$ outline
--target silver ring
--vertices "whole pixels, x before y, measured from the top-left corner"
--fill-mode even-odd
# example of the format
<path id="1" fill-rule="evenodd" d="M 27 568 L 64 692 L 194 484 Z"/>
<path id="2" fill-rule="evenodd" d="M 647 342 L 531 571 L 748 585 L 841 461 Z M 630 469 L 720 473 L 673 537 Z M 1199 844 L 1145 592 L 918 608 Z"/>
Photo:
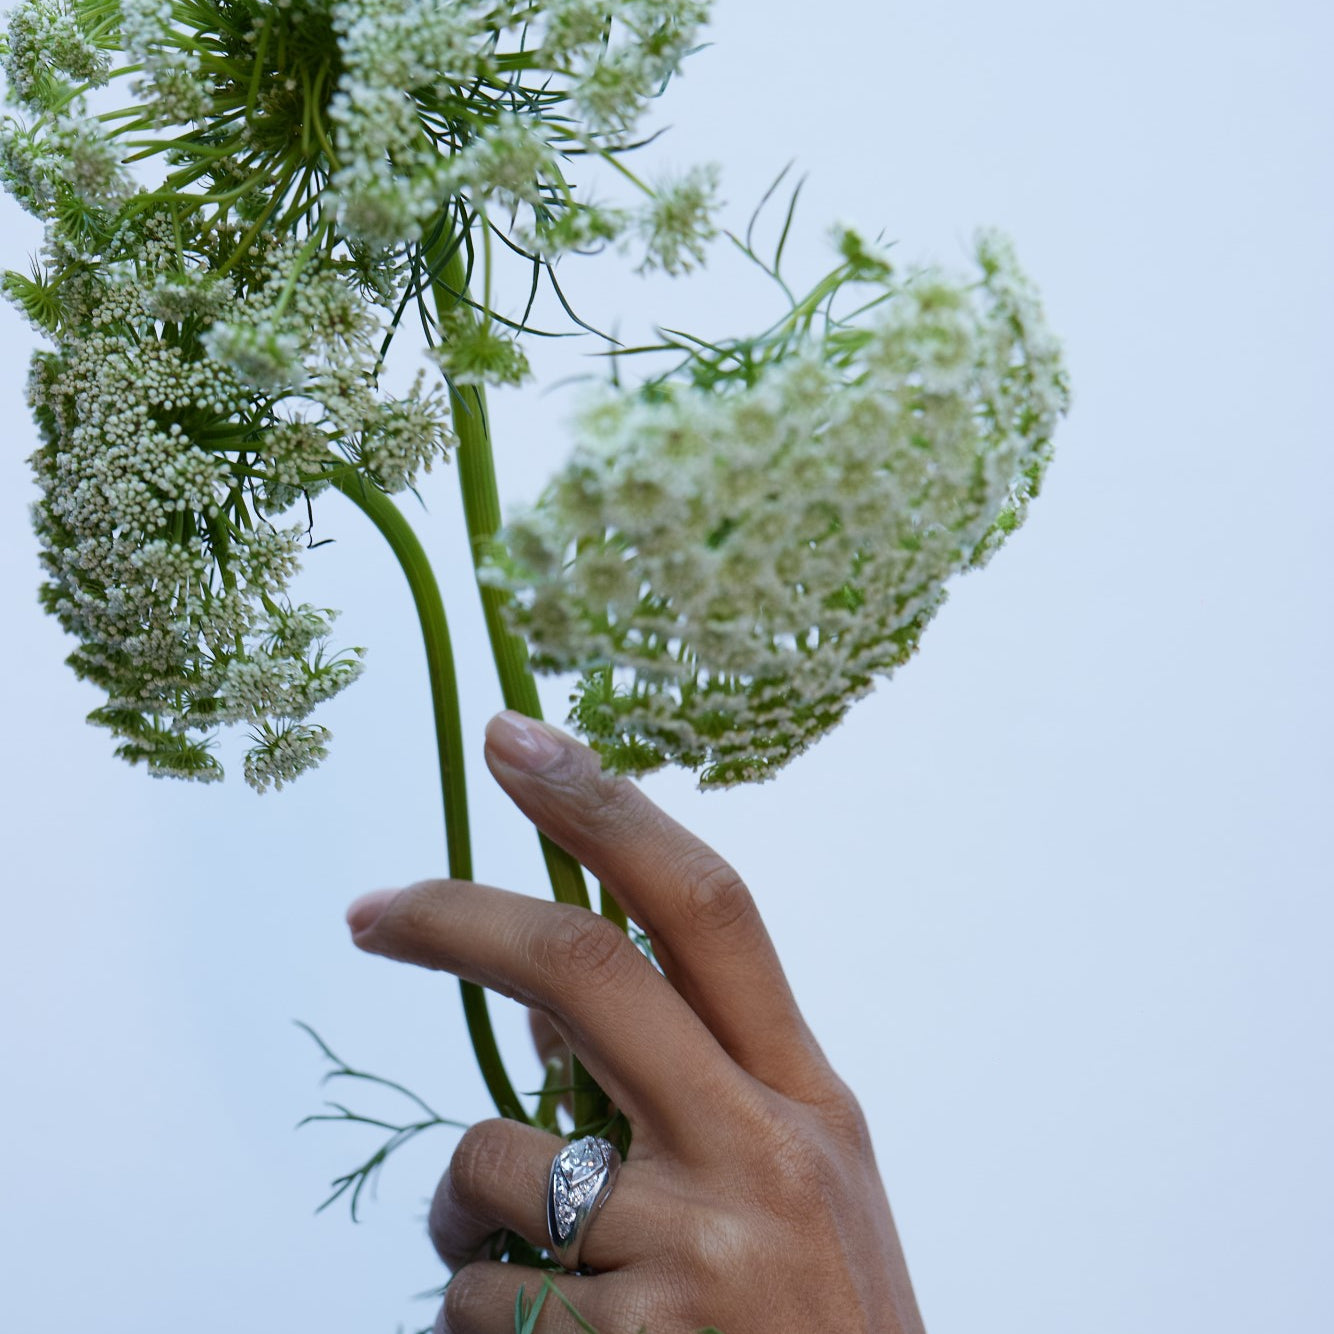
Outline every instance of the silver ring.
<path id="1" fill-rule="evenodd" d="M 590 1221 L 606 1202 L 620 1169 L 621 1157 L 610 1141 L 589 1135 L 566 1145 L 553 1157 L 547 1195 L 547 1218 L 551 1252 L 561 1267 L 571 1272 L 579 1271 L 583 1238 Z"/>

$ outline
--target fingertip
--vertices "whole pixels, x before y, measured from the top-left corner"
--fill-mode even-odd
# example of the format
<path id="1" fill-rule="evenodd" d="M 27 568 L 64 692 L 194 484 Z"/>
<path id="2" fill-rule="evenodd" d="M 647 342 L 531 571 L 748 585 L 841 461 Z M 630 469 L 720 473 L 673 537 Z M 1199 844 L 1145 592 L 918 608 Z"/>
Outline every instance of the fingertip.
<path id="1" fill-rule="evenodd" d="M 485 734 L 488 763 L 498 762 L 511 769 L 536 776 L 549 772 L 561 763 L 575 743 L 572 738 L 547 724 L 512 710 L 505 710 L 494 716 L 488 723 Z"/>
<path id="2" fill-rule="evenodd" d="M 396 889 L 379 889 L 361 896 L 347 908 L 346 919 L 354 939 L 368 932 L 381 917 L 391 902 L 402 892 Z"/>

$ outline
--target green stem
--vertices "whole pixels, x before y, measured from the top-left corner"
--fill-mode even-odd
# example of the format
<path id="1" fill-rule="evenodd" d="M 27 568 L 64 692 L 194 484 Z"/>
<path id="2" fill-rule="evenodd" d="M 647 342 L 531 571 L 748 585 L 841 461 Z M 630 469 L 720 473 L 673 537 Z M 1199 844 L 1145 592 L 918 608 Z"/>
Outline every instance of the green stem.
<path id="1" fill-rule="evenodd" d="M 613 922 L 623 931 L 628 931 L 628 920 L 624 910 L 608 888 L 606 884 L 600 882 L 600 914 Z"/>
<path id="2" fill-rule="evenodd" d="M 502 522 L 485 392 L 480 385 L 458 386 L 450 385 L 462 498 L 474 565 L 477 569 L 495 539 Z M 504 619 L 505 592 L 478 582 L 484 617 L 506 707 L 540 720 L 542 714 L 536 686 L 523 640 L 509 631 Z M 441 233 L 423 255 L 432 279 L 432 295 L 443 323 L 464 300 L 467 274 L 464 254 L 447 225 L 441 227 Z M 591 907 L 581 865 L 565 851 L 539 832 L 542 851 L 555 900 L 587 909 Z M 573 1053 L 571 1058 L 572 1110 L 575 1126 L 593 1129 L 608 1119 L 611 1109 L 609 1100 Z"/>
<path id="3" fill-rule="evenodd" d="M 450 393 L 458 444 L 456 453 L 466 522 L 475 567 L 479 565 L 500 527 L 501 517 L 485 392 L 481 386 L 451 386 Z M 484 617 L 506 707 L 539 720 L 543 715 L 524 640 L 508 631 L 503 611 L 507 595 L 501 589 L 479 584 Z M 458 306 L 464 294 L 466 273 L 463 251 L 446 227 L 441 236 L 427 251 L 424 259 L 435 277 L 432 286 L 434 301 L 442 317 Z M 590 904 L 582 870 L 577 860 L 539 833 L 542 851 L 555 900 L 588 908 Z M 437 268 L 438 261 L 453 248 L 448 260 Z"/>
<path id="4" fill-rule="evenodd" d="M 443 602 L 432 568 L 418 538 L 396 505 L 383 493 L 357 476 L 334 476 L 333 485 L 362 510 L 388 542 L 403 571 L 412 593 L 424 640 L 430 678 L 445 821 L 450 876 L 470 881 L 473 874 L 461 725 L 454 662 Z M 484 1081 L 499 1112 L 507 1118 L 529 1120 L 505 1070 L 490 1020 L 484 989 L 466 981 L 460 983 L 469 1034 Z"/>

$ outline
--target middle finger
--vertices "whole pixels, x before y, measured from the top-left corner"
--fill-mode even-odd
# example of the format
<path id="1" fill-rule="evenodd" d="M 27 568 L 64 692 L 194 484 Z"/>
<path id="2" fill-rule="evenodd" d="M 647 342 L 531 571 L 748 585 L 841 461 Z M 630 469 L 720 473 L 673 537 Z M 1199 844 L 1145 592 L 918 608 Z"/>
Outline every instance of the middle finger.
<path id="1" fill-rule="evenodd" d="M 829 1074 L 827 1063 L 799 1010 L 753 898 L 740 877 L 726 861 L 650 801 L 634 784 L 606 773 L 597 754 L 554 729 L 512 713 L 501 713 L 488 725 L 486 759 L 496 778 L 528 817 L 604 882 L 627 913 L 647 931 L 666 976 L 741 1068 L 780 1093 L 801 1097 L 826 1086 Z"/>

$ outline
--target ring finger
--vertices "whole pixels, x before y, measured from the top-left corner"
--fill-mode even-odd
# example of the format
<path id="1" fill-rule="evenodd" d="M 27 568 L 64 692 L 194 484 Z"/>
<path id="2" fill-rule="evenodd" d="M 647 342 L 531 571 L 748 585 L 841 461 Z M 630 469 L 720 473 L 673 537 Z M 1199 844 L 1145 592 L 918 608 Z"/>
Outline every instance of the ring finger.
<path id="1" fill-rule="evenodd" d="M 429 1227 L 434 1246 L 447 1265 L 456 1270 L 474 1260 L 497 1231 L 508 1228 L 537 1248 L 548 1248 L 547 1195 L 553 1158 L 566 1144 L 560 1137 L 516 1121 L 495 1119 L 478 1123 L 464 1133 L 437 1189 L 430 1210 Z M 645 1177 L 645 1164 L 636 1160 L 624 1165 L 602 1209 L 585 1224 L 580 1263 L 595 1271 L 615 1270 L 646 1256 L 648 1238 L 660 1234 L 664 1222 L 661 1208 L 651 1208 L 653 1192 Z"/>

